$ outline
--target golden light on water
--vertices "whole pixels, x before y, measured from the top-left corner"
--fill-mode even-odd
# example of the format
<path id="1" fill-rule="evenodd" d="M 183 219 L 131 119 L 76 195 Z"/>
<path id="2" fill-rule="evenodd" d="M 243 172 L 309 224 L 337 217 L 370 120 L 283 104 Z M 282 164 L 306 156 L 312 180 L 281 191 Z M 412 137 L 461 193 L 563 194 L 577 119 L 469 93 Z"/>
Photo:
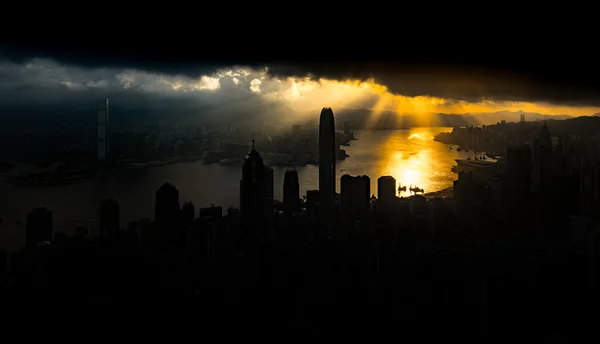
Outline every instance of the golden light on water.
<path id="1" fill-rule="evenodd" d="M 358 141 L 347 148 L 350 158 L 340 163 L 340 176 L 344 174 L 358 175 L 363 174 L 370 176 L 372 193 L 377 194 L 377 178 L 388 175 L 394 177 L 398 186 L 406 186 L 408 192 L 402 192 L 399 196 L 409 196 L 409 186 L 422 188 L 425 193 L 439 191 L 450 187 L 457 176 L 450 169 L 456 164 L 454 160 L 458 158 L 463 159 L 473 155 L 473 153 L 458 152 L 454 149 L 450 150 L 448 146 L 433 140 L 434 135 L 443 131 L 451 131 L 451 128 L 414 128 L 405 130 L 357 131 Z"/>

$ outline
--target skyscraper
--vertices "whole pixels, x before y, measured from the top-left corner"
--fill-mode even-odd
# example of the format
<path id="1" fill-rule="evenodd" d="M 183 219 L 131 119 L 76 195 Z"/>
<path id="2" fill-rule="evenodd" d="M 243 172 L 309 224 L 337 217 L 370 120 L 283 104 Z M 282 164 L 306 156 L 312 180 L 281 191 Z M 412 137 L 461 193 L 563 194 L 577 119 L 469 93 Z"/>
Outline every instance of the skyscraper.
<path id="1" fill-rule="evenodd" d="M 106 161 L 109 159 L 110 147 L 109 143 L 110 135 L 109 110 L 109 99 L 107 98 L 98 102 L 97 119 L 97 161 Z"/>
<path id="2" fill-rule="evenodd" d="M 362 214 L 368 212 L 370 204 L 370 179 L 367 175 L 357 176 L 353 176 L 346 174 L 341 177 L 341 201 L 342 211 L 346 213 L 353 212 L 353 211 Z"/>
<path id="3" fill-rule="evenodd" d="M 335 130 L 334 115 L 331 108 L 326 107 L 322 109 L 320 116 L 319 135 L 319 190 L 321 205 L 324 207 L 333 207 L 335 196 L 336 161 Z"/>
<path id="4" fill-rule="evenodd" d="M 378 179 L 378 204 L 387 205 L 392 205 L 396 197 L 396 180 L 391 176 L 383 176 Z"/>
<path id="5" fill-rule="evenodd" d="M 155 206 L 155 218 L 158 228 L 160 240 L 163 247 L 169 247 L 171 244 L 181 240 L 182 230 L 179 225 L 181 217 L 179 198 L 179 191 L 175 186 L 169 183 L 165 183 L 156 191 Z"/>
<path id="6" fill-rule="evenodd" d="M 287 216 L 295 213 L 299 211 L 299 198 L 300 200 L 299 187 L 298 174 L 296 170 L 287 170 L 285 173 L 283 189 L 283 198 L 284 212 Z"/>
<path id="7" fill-rule="evenodd" d="M 252 147 L 245 157 L 242 169 L 242 178 L 240 181 L 240 212 L 246 224 L 251 224 L 256 225 L 266 218 L 266 200 L 269 196 L 265 194 L 271 190 L 266 186 L 265 169 L 262 156 L 254 149 L 254 139 Z"/>

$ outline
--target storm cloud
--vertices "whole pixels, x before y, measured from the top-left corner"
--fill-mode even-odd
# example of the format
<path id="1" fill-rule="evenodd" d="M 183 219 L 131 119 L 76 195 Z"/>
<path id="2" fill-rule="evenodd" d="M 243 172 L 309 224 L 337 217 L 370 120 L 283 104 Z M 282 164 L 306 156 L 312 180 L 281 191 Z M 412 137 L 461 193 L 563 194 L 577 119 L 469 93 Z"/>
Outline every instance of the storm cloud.
<path id="1" fill-rule="evenodd" d="M 296 51 L 286 56 L 296 57 L 284 59 L 285 54 L 273 48 L 266 50 L 264 45 L 242 48 L 238 51 L 222 50 L 224 42 L 210 49 L 199 48 L 195 50 L 167 43 L 134 49 L 130 46 L 117 45 L 99 50 L 92 45 L 77 45 L 65 43 L 57 45 L 5 45 L 0 48 L 0 54 L 13 63 L 22 64 L 32 58 L 48 58 L 65 65 L 91 69 L 98 68 L 131 69 L 172 76 L 184 76 L 195 79 L 238 64 L 256 70 L 263 70 L 268 66 L 267 77 L 283 79 L 289 77 L 337 80 L 372 81 L 386 87 L 390 93 L 410 97 L 426 96 L 466 102 L 497 101 L 538 102 L 569 106 L 600 106 L 600 69 L 593 59 L 594 54 L 583 46 L 573 52 L 552 48 L 522 51 L 516 48 L 480 49 L 458 46 L 451 50 L 444 44 L 437 45 L 438 52 L 432 49 L 404 49 L 400 46 L 395 50 L 388 47 L 370 49 L 354 47 L 348 41 L 344 49 L 331 36 L 331 47 L 325 51 L 320 45 L 310 46 L 316 51 L 310 54 Z"/>

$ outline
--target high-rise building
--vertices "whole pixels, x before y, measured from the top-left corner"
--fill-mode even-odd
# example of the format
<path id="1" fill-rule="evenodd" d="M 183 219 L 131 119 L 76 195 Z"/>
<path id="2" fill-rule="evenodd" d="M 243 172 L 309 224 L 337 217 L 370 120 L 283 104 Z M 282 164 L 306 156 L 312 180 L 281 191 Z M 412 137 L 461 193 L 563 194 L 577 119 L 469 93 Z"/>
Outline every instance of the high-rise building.
<path id="1" fill-rule="evenodd" d="M 242 177 L 240 181 L 240 210 L 242 217 L 246 224 L 256 224 L 262 222 L 266 216 L 268 195 L 269 189 L 266 185 L 265 168 L 263 160 L 259 153 L 255 149 L 253 139 L 252 147 L 245 157 L 242 169 Z"/>
<path id="2" fill-rule="evenodd" d="M 167 182 L 162 185 L 156 192 L 155 205 L 155 218 L 158 228 L 161 245 L 169 247 L 171 243 L 181 240 L 182 230 L 179 226 L 181 217 L 180 214 L 179 191 L 175 186 Z"/>
<path id="3" fill-rule="evenodd" d="M 341 177 L 341 207 L 343 212 L 348 212 L 367 213 L 370 207 L 370 179 L 367 175 L 357 176 L 353 176 L 346 174 Z"/>
<path id="4" fill-rule="evenodd" d="M 329 207 L 333 208 L 336 188 L 336 150 L 335 141 L 336 137 L 335 132 L 334 114 L 331 108 L 325 107 L 320 114 L 319 137 L 319 184 L 320 204 L 322 208 Z"/>
<path id="5" fill-rule="evenodd" d="M 99 221 L 100 236 L 108 236 L 115 237 L 120 228 L 120 207 L 118 202 L 112 198 L 108 198 L 100 204 Z"/>
<path id="6" fill-rule="evenodd" d="M 98 161 L 106 161 L 109 159 L 110 151 L 110 144 L 109 142 L 111 134 L 110 133 L 109 110 L 109 99 L 107 98 L 98 102 L 97 119 L 97 157 Z"/>
<path id="7" fill-rule="evenodd" d="M 44 241 L 53 241 L 53 221 L 52 212 L 43 206 L 42 208 L 35 208 L 27 214 L 26 223 L 26 244 L 29 246 L 35 245 Z"/>
<path id="8" fill-rule="evenodd" d="M 396 180 L 391 176 L 383 176 L 378 179 L 378 204 L 387 205 L 392 205 L 396 197 Z"/>
<path id="9" fill-rule="evenodd" d="M 520 117 L 520 122 L 523 123 L 525 122 L 525 114 L 521 114 Z"/>
<path id="10" fill-rule="evenodd" d="M 182 212 L 182 219 L 184 226 L 188 226 L 193 224 L 195 219 L 195 208 L 193 203 L 191 202 L 185 202 L 182 207 L 181 214 Z"/>
<path id="11" fill-rule="evenodd" d="M 288 170 L 285 172 L 283 190 L 283 198 L 284 212 L 287 216 L 298 212 L 300 205 L 299 183 L 297 170 Z"/>

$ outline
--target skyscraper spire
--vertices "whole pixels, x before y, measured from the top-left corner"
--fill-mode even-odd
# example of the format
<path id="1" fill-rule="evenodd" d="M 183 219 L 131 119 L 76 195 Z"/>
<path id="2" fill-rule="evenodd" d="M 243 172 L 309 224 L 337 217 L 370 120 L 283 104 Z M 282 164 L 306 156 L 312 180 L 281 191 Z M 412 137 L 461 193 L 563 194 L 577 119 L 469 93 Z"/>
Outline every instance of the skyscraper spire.
<path id="1" fill-rule="evenodd" d="M 253 131 L 252 138 L 252 150 L 256 149 L 255 148 L 255 138 L 254 133 Z"/>

